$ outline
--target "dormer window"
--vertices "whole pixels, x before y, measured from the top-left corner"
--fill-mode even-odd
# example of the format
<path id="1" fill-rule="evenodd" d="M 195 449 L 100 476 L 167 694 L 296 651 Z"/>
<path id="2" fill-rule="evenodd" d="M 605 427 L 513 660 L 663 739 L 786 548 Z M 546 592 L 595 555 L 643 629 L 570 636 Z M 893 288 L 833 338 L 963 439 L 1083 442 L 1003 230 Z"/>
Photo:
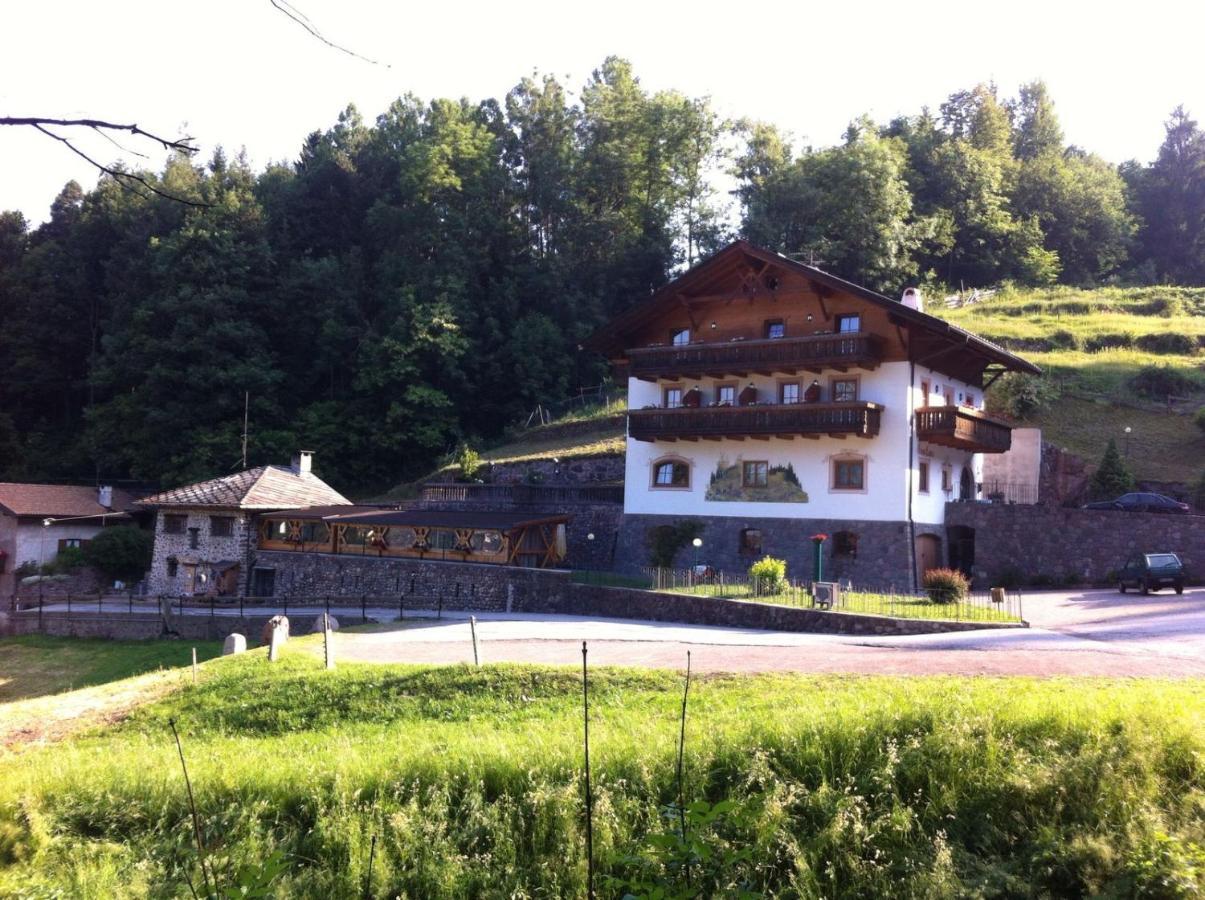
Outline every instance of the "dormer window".
<path id="1" fill-rule="evenodd" d="M 856 314 L 843 314 L 836 317 L 836 331 L 839 333 L 855 333 L 861 331 L 860 315 Z"/>
<path id="2" fill-rule="evenodd" d="M 690 329 L 680 329 L 672 332 L 670 338 L 670 343 L 674 346 L 680 346 L 689 345 L 691 340 L 691 334 Z"/>

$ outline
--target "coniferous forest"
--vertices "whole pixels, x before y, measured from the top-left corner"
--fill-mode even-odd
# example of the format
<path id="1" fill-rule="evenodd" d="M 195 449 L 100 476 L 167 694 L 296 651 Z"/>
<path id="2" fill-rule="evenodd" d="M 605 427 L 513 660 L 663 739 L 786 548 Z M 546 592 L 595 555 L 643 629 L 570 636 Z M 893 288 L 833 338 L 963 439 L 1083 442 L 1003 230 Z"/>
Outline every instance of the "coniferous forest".
<path id="1" fill-rule="evenodd" d="M 797 146 L 771 124 L 720 119 L 706 99 L 644 89 L 627 62 L 608 58 L 575 97 L 553 77 L 524 79 L 501 101 L 399 99 L 370 123 L 352 107 L 302 141 L 295 160 L 253 171 L 241 156 L 218 151 L 208 161 L 175 156 L 145 179 L 185 204 L 106 177 L 90 192 L 70 182 L 53 201 L 48 221 L 33 229 L 17 212 L 0 212 L 0 479 L 129 478 L 168 484 L 230 472 L 240 463 L 245 397 L 249 395 L 249 463 L 280 462 L 301 446 L 318 451 L 322 475 L 344 491 L 371 489 L 423 471 L 461 440 L 487 441 L 540 402 L 551 403 L 605 376 L 603 363 L 578 351 L 580 341 L 607 318 L 645 297 L 686 265 L 738 235 L 895 296 L 907 282 L 940 292 L 944 286 L 1205 283 L 1205 135 L 1184 110 L 1172 111 L 1151 163 L 1114 163 L 1067 143 L 1046 87 L 1035 81 L 1008 98 L 987 84 L 960 91 L 932 110 L 882 123 L 856 117 L 833 147 Z"/>

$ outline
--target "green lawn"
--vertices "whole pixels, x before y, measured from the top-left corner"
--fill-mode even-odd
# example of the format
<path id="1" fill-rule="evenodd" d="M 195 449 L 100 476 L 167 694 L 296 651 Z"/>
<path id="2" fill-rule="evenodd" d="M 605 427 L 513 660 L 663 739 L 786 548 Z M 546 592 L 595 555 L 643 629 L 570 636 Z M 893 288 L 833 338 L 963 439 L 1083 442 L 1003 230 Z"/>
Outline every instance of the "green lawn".
<path id="1" fill-rule="evenodd" d="M 164 668 L 176 667 L 191 663 L 191 647 L 197 647 L 199 661 L 221 654 L 221 642 L 121 641 L 53 638 L 39 635 L 0 638 L 0 703 L 52 694 L 84 687 L 103 684 Z"/>
<path id="2" fill-rule="evenodd" d="M 1016 607 L 1008 602 L 997 607 L 985 601 L 963 601 L 956 603 L 937 603 L 910 595 L 843 591 L 837 611 L 844 612 L 920 619 L 986 622 L 1021 622 L 1021 617 Z M 702 584 L 691 586 L 665 588 L 662 592 L 669 594 L 687 594 L 718 597 L 799 607 L 812 607 L 812 600 L 804 588 L 793 588 L 778 594 L 758 594 L 746 583 L 731 584 Z"/>
<path id="3" fill-rule="evenodd" d="M 184 786 L 168 723 L 174 717 L 183 738 L 204 837 L 224 887 L 242 864 L 253 874 L 277 851 L 285 866 L 270 888 L 276 897 L 584 897 L 580 671 L 532 666 L 444 667 L 349 665 L 328 673 L 294 642 L 274 667 L 259 653 L 207 663 L 202 683 L 144 707 L 118 726 L 0 760 L 0 897 L 188 897 L 185 876 L 200 883 Z M 1198 896 L 1205 883 L 1205 685 L 1195 681 L 730 676 L 695 679 L 687 725 L 686 800 L 711 804 L 693 811 L 691 886 L 701 896 L 873 897 Z M 682 677 L 663 671 L 592 671 L 591 723 L 596 857 L 604 896 L 653 895 L 659 882 L 679 891 L 685 882 L 672 810 Z"/>

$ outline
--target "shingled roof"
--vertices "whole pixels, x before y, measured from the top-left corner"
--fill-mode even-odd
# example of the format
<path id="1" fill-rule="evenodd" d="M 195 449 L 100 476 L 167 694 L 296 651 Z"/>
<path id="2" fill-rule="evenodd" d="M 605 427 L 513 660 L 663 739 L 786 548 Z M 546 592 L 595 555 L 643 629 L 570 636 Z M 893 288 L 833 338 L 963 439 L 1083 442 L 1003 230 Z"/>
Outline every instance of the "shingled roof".
<path id="1" fill-rule="evenodd" d="M 350 501 L 313 474 L 299 471 L 287 466 L 268 465 L 254 468 L 231 475 L 180 487 L 137 500 L 138 505 L 152 507 L 219 507 L 249 510 L 271 510 L 318 506 L 335 506 L 350 505 Z"/>
<path id="2" fill-rule="evenodd" d="M 0 482 L 0 511 L 16 516 L 58 517 L 67 518 L 119 514 L 130 508 L 134 498 L 127 492 L 119 489 L 113 489 L 112 507 L 106 508 L 98 503 L 98 490 L 95 486 L 77 485 L 56 485 Z"/>

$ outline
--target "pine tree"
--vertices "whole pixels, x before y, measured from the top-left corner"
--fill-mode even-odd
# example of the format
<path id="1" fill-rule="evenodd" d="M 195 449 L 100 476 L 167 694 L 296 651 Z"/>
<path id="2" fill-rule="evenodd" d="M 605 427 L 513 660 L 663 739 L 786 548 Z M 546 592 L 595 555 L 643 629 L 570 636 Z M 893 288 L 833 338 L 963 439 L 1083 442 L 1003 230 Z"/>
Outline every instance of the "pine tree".
<path id="1" fill-rule="evenodd" d="M 1115 440 L 1110 439 L 1100 464 L 1089 483 L 1090 491 L 1094 499 L 1113 499 L 1134 489 L 1135 483 L 1134 477 L 1118 450 Z"/>

